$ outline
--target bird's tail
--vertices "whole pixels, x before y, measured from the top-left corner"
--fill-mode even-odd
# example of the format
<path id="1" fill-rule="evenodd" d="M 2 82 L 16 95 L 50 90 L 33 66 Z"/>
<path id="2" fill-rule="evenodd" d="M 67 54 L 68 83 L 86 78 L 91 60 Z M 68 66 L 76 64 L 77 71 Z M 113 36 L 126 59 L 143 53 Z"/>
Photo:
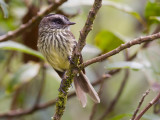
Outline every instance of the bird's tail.
<path id="1" fill-rule="evenodd" d="M 83 108 L 84 106 L 85 108 L 87 101 L 86 93 L 88 93 L 90 97 L 91 97 L 94 102 L 99 103 L 100 103 L 100 99 L 97 93 L 93 87 L 85 74 L 81 71 L 79 75 L 80 76 L 75 76 L 74 78 L 74 82 L 76 93 L 78 98 L 82 104 Z"/>

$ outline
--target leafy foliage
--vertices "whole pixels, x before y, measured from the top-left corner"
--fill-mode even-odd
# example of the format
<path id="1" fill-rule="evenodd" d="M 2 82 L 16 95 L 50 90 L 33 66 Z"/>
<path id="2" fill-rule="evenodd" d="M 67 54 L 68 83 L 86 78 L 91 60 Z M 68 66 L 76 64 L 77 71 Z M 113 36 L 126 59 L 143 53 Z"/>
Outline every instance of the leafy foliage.
<path id="1" fill-rule="evenodd" d="M 96 35 L 95 41 L 96 45 L 104 52 L 106 52 L 110 51 L 114 49 L 120 45 L 124 43 L 124 41 L 116 34 L 110 31 L 104 30 L 100 32 Z"/>
<path id="2" fill-rule="evenodd" d="M 7 41 L 5 42 L 1 42 L 0 45 L 0 49 L 7 50 L 13 50 L 23 52 L 28 54 L 33 55 L 41 59 L 44 59 L 44 57 L 38 52 L 22 44 L 15 42 L 11 41 Z"/>
<path id="3" fill-rule="evenodd" d="M 160 9 L 160 2 L 154 2 L 150 0 L 148 0 L 148 1 L 145 8 L 145 16 L 146 18 L 150 24 L 155 22 L 156 19 L 152 19 L 154 18 L 158 18 L 156 17 L 160 16 L 160 11 L 159 13 Z"/>

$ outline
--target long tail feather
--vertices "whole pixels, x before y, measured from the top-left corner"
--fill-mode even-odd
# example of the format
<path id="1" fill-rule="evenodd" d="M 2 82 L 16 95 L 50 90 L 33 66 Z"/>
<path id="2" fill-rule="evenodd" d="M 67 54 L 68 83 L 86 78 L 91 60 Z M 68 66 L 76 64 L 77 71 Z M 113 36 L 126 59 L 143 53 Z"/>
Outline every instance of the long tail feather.
<path id="1" fill-rule="evenodd" d="M 75 77 L 74 79 L 74 83 L 77 96 L 81 103 L 83 107 L 85 107 L 87 103 L 87 99 L 86 94 L 79 85 L 78 80 L 79 80 L 78 77 Z"/>
<path id="2" fill-rule="evenodd" d="M 87 101 L 85 93 L 88 93 L 90 97 L 91 97 L 94 102 L 99 103 L 100 103 L 100 99 L 97 93 L 93 87 L 85 74 L 81 71 L 79 76 L 76 76 L 74 79 L 75 86 L 76 90 L 76 93 L 78 97 L 82 104 L 83 107 L 84 103 L 85 102 L 86 102 L 85 105 L 87 102 Z"/>

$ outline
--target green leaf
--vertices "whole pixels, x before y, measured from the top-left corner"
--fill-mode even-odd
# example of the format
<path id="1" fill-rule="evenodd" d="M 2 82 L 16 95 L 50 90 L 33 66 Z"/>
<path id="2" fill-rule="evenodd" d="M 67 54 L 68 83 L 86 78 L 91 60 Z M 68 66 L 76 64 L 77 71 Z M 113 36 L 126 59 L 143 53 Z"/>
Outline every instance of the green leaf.
<path id="1" fill-rule="evenodd" d="M 107 52 L 112 50 L 116 48 L 125 42 L 116 34 L 112 32 L 105 30 L 104 30 L 100 32 L 96 35 L 95 41 L 96 45 L 104 52 Z"/>
<path id="2" fill-rule="evenodd" d="M 120 69 L 120 68 L 124 69 L 128 68 L 134 70 L 140 70 L 144 68 L 144 65 L 137 62 L 133 62 L 121 61 L 122 62 L 117 62 L 110 64 L 109 64 L 105 67 L 110 70 L 116 69 Z"/>
<path id="3" fill-rule="evenodd" d="M 120 3 L 112 1 L 103 1 L 103 5 L 106 5 L 114 8 L 126 13 L 131 15 L 137 19 L 140 23 L 144 24 L 144 20 L 142 18 L 139 14 L 140 13 L 138 13 L 129 6 L 125 4 Z"/>
<path id="4" fill-rule="evenodd" d="M 145 8 L 145 16 L 149 23 L 153 23 L 154 22 L 151 18 L 150 20 L 151 16 L 160 16 L 160 2 L 153 2 L 149 0 L 148 1 Z"/>
<path id="5" fill-rule="evenodd" d="M 8 18 L 8 13 L 7 4 L 3 1 L 5 0 L 0 0 L 0 6 L 3 12 L 4 16 L 4 18 Z"/>
<path id="6" fill-rule="evenodd" d="M 28 82 L 34 78 L 39 72 L 40 68 L 40 64 L 31 62 L 30 62 L 26 64 L 25 64 L 20 68 L 19 69 L 14 75 L 7 88 L 7 92 L 9 93 L 16 89 L 17 88 L 21 85 L 27 82 Z"/>
<path id="7" fill-rule="evenodd" d="M 154 22 L 160 23 L 160 16 L 153 16 L 149 17 L 150 20 L 154 20 Z"/>
<path id="8" fill-rule="evenodd" d="M 127 117 L 131 117 L 133 115 L 131 114 L 122 114 L 118 115 L 108 120 L 121 120 L 123 118 Z"/>
<path id="9" fill-rule="evenodd" d="M 5 42 L 1 42 L 0 45 L 0 49 L 7 50 L 13 50 L 23 52 L 34 56 L 38 57 L 43 60 L 44 58 L 41 53 L 30 48 L 22 44 L 15 42 L 11 41 L 7 41 Z"/>

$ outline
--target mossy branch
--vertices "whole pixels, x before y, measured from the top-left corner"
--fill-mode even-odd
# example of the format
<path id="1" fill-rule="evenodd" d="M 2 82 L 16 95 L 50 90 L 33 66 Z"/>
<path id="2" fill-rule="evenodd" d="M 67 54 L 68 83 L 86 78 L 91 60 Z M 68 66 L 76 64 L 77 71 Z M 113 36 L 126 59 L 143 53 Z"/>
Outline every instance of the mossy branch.
<path id="1" fill-rule="evenodd" d="M 64 112 L 67 100 L 67 95 L 70 87 L 73 81 L 74 75 L 76 74 L 73 74 L 73 65 L 69 65 L 71 66 L 70 68 L 66 73 L 66 75 L 67 77 L 63 79 L 62 83 L 61 81 L 61 85 L 59 91 L 58 97 L 56 103 L 56 111 L 54 117 L 51 119 L 56 120 L 60 120 Z"/>

